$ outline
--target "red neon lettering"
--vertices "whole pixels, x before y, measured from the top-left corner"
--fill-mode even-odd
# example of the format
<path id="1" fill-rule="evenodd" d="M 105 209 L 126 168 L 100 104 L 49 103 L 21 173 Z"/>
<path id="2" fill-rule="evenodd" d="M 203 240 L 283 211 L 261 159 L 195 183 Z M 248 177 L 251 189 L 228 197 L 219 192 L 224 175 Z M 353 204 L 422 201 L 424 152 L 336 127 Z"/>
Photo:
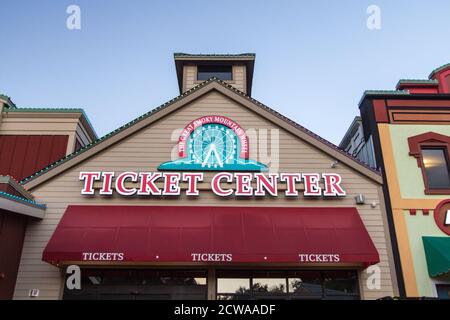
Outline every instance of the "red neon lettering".
<path id="1" fill-rule="evenodd" d="M 346 193 L 343 189 L 340 184 L 342 180 L 341 176 L 338 174 L 327 174 L 323 173 L 322 177 L 324 181 L 324 191 L 323 195 L 326 196 L 344 196 L 347 194 Z"/>
<path id="2" fill-rule="evenodd" d="M 161 177 L 162 177 L 162 173 L 142 172 L 139 175 L 140 179 L 141 179 L 140 183 L 140 187 L 138 191 L 138 195 L 161 195 L 161 190 L 155 185 L 155 181 Z"/>
<path id="3" fill-rule="evenodd" d="M 181 173 L 164 173 L 163 175 L 165 180 L 164 181 L 164 186 L 163 195 L 180 195 L 180 189 L 179 182 L 181 177 Z"/>
<path id="4" fill-rule="evenodd" d="M 113 194 L 112 185 L 111 187 L 112 181 L 113 176 L 114 178 L 114 172 L 102 172 L 102 176 L 103 182 L 100 192 L 101 195 L 111 195 Z"/>
<path id="5" fill-rule="evenodd" d="M 296 182 L 300 182 L 301 180 L 301 175 L 298 173 L 283 173 L 281 174 L 280 175 L 280 180 L 282 181 L 286 181 L 286 187 L 285 196 L 298 196 L 298 192 L 296 188 Z"/>
<path id="6" fill-rule="evenodd" d="M 304 182 L 304 188 L 305 186 L 304 195 L 307 196 L 320 196 L 322 191 L 320 186 L 319 183 L 320 178 L 319 174 L 316 174 L 312 173 L 310 174 L 302 174 L 302 178 Z"/>
<path id="7" fill-rule="evenodd" d="M 236 173 L 234 174 L 236 181 L 236 190 L 235 195 L 242 196 L 251 196 L 253 192 L 253 188 L 251 185 L 252 178 L 252 174 L 250 173 Z"/>
<path id="8" fill-rule="evenodd" d="M 182 176 L 183 181 L 189 182 L 188 183 L 188 188 L 186 191 L 186 195 L 191 196 L 198 196 L 199 192 L 197 188 L 197 184 L 199 181 L 203 181 L 203 173 L 183 173 L 183 178 Z"/>
<path id="9" fill-rule="evenodd" d="M 126 188 L 125 186 L 125 182 L 127 179 L 131 179 L 131 181 L 136 182 L 139 175 L 135 172 L 125 172 L 118 175 L 118 176 L 116 180 L 116 191 L 120 194 L 126 196 L 134 195 L 137 191 L 136 188 Z"/>
<path id="10" fill-rule="evenodd" d="M 79 178 L 80 180 L 84 180 L 84 185 L 81 194 L 87 195 L 91 195 L 94 194 L 93 184 L 94 182 L 95 181 L 100 179 L 100 172 L 80 172 Z"/>
<path id="11" fill-rule="evenodd" d="M 220 185 L 222 179 L 224 179 L 229 183 L 233 182 L 232 181 L 232 177 L 233 177 L 231 173 L 224 172 L 216 174 L 212 179 L 211 182 L 211 187 L 214 193 L 219 196 L 226 197 L 224 196 L 229 196 L 233 193 L 233 189 L 224 190 Z"/>
<path id="12" fill-rule="evenodd" d="M 260 173 L 256 173 L 255 175 L 256 181 L 256 190 L 255 195 L 259 196 L 263 196 L 266 195 L 266 190 L 270 195 L 274 196 L 278 196 L 277 187 L 278 174 L 274 173 L 268 175 L 270 179 L 270 181 L 264 174 Z"/>

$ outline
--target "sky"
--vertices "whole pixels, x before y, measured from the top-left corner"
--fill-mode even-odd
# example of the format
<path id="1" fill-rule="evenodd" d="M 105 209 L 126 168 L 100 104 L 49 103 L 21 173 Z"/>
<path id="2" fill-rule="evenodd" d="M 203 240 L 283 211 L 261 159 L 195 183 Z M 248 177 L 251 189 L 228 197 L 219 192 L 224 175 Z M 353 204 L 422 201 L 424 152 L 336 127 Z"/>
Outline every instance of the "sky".
<path id="1" fill-rule="evenodd" d="M 231 53 L 254 52 L 256 57 L 252 96 L 258 100 L 334 143 L 338 144 L 355 116 L 359 114 L 358 103 L 365 90 L 393 90 L 400 78 L 426 79 L 433 69 L 450 62 L 450 1 L 446 0 L 388 0 L 295 1 L 273 0 L 231 0 L 225 1 L 183 0 L 149 1 L 127 0 L 28 0 L 0 0 L 0 93 L 10 96 L 18 107 L 75 107 L 84 109 L 100 137 L 142 114 L 179 95 L 173 58 L 173 52 L 202 53 Z M 71 4 L 80 6 L 81 29 L 69 30 L 66 25 L 69 15 L 66 11 Z M 374 4 L 380 8 L 380 29 L 372 30 L 367 27 L 367 7 Z"/>

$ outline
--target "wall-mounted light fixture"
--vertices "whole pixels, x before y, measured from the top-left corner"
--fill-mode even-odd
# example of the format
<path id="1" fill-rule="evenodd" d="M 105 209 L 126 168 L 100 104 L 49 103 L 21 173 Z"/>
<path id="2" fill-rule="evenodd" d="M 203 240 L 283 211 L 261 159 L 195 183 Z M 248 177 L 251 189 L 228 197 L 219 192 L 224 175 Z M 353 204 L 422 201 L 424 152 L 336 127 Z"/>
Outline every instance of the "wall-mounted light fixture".
<path id="1" fill-rule="evenodd" d="M 363 194 L 359 194 L 356 196 L 355 197 L 356 204 L 361 205 L 365 204 L 365 198 Z"/>

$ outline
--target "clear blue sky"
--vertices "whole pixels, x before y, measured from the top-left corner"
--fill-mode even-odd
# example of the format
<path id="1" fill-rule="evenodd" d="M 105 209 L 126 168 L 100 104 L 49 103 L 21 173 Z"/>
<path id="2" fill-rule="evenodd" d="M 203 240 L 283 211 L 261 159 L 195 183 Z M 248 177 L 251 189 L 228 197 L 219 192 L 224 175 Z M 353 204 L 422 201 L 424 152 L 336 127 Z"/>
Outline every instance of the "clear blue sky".
<path id="1" fill-rule="evenodd" d="M 357 105 L 365 89 L 393 89 L 400 78 L 426 78 L 433 69 L 450 61 L 450 0 L 410 1 L 403 0 L 281 1 L 234 0 L 230 1 L 203 1 L 71 0 L 10 1 L 0 0 L 0 93 L 8 94 L 19 107 L 83 107 L 100 136 L 141 114 L 178 95 L 178 90 L 172 52 L 205 53 L 229 53 L 256 52 L 253 97 L 273 108 L 334 143 L 338 143 L 355 115 L 360 114 Z M 366 9 L 371 3 L 381 7 L 381 31 L 371 31 L 366 28 Z M 66 9 L 71 3 L 81 6 L 81 30 L 67 30 L 66 25 Z"/>

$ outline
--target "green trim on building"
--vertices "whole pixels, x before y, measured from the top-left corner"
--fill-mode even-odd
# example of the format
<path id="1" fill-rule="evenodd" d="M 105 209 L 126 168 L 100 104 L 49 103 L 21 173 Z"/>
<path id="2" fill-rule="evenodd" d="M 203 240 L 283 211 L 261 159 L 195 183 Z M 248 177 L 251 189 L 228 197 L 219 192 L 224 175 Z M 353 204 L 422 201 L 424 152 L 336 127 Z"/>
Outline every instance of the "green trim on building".
<path id="1" fill-rule="evenodd" d="M 428 270 L 430 277 L 437 277 L 446 274 L 450 273 L 450 237 L 431 237 L 425 236 L 422 237 L 426 258 Z"/>
<path id="2" fill-rule="evenodd" d="M 34 206 L 38 208 L 45 209 L 47 205 L 38 203 L 32 200 L 31 200 L 11 194 L 6 192 L 0 191 L 0 197 L 18 202 L 20 202 L 29 205 Z"/>
<path id="3" fill-rule="evenodd" d="M 219 57 L 217 58 L 223 57 L 227 58 L 238 57 L 255 57 L 256 55 L 255 53 L 251 53 L 231 54 L 199 54 L 179 53 L 174 53 L 174 57 Z"/>
<path id="4" fill-rule="evenodd" d="M 446 64 L 441 66 L 435 69 L 430 73 L 429 77 L 430 79 L 437 73 L 445 69 L 450 67 L 450 63 L 448 63 Z"/>
<path id="5" fill-rule="evenodd" d="M 428 80 L 430 79 L 400 79 L 397 84 L 397 88 L 400 84 L 415 84 L 438 85 L 439 83 L 439 81 L 434 79 Z"/>
<path id="6" fill-rule="evenodd" d="M 0 94 L 0 99 L 1 99 L 7 102 L 6 106 L 8 107 L 5 107 L 9 110 L 17 108 L 15 104 L 14 104 L 9 96 L 2 94 Z"/>
<path id="7" fill-rule="evenodd" d="M 50 113 L 81 113 L 85 114 L 84 110 L 80 108 L 27 108 L 19 108 L 15 107 L 17 108 L 5 110 L 8 112 L 29 112 Z"/>
<path id="8" fill-rule="evenodd" d="M 364 99 L 368 96 L 376 96 L 395 95 L 402 96 L 402 95 L 406 96 L 410 95 L 409 91 L 407 90 L 365 90 L 358 104 L 358 106 L 360 106 Z"/>

